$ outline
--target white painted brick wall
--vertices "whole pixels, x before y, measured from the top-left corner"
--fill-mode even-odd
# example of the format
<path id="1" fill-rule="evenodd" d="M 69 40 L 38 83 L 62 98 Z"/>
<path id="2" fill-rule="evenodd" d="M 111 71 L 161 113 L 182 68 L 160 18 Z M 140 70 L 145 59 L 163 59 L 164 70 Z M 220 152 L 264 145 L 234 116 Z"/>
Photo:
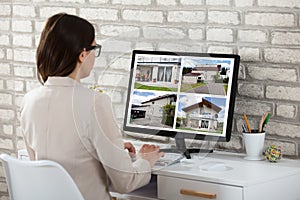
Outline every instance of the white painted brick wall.
<path id="1" fill-rule="evenodd" d="M 14 69 L 14 74 L 15 76 L 24 77 L 34 77 L 34 71 L 33 67 L 24 65 L 25 66 L 15 66 Z"/>
<path id="2" fill-rule="evenodd" d="M 10 75 L 11 73 L 10 69 L 10 65 L 6 63 L 0 63 L 0 75 Z"/>
<path id="3" fill-rule="evenodd" d="M 124 20 L 134 21 L 145 22 L 162 23 L 163 21 L 163 12 L 161 11 L 156 11 L 138 10 L 127 10 L 127 9 L 123 11 L 122 16 Z"/>
<path id="4" fill-rule="evenodd" d="M 175 22 L 180 23 L 184 22 L 193 23 L 204 23 L 205 19 L 205 15 L 206 16 L 204 11 L 197 11 L 193 10 L 195 11 L 169 11 L 168 14 L 167 18 L 168 22 Z"/>
<path id="5" fill-rule="evenodd" d="M 90 4 L 91 3 L 104 4 L 109 2 L 109 0 L 89 0 Z"/>
<path id="6" fill-rule="evenodd" d="M 287 82 L 295 82 L 298 80 L 297 71 L 296 69 L 289 69 L 285 68 L 260 66 L 255 65 L 251 65 L 247 67 L 249 74 L 253 79 L 264 80 L 282 81 Z"/>
<path id="7" fill-rule="evenodd" d="M 21 47 L 31 47 L 33 43 L 32 36 L 30 35 L 19 34 L 15 34 L 13 38 L 13 45 L 16 47 L 20 46 Z"/>
<path id="8" fill-rule="evenodd" d="M 208 23 L 215 24 L 229 24 L 236 25 L 240 24 L 240 17 L 238 12 L 226 11 L 208 11 Z"/>
<path id="9" fill-rule="evenodd" d="M 248 83 L 250 84 L 244 83 L 242 83 L 238 85 L 238 90 L 240 95 L 251 97 L 258 98 L 263 98 L 264 96 L 264 89 L 263 85 L 259 84 L 254 84 Z"/>
<path id="10" fill-rule="evenodd" d="M 285 0 L 284 2 L 280 0 L 257 0 L 258 7 L 259 6 L 267 6 L 272 7 L 276 6 L 276 7 L 293 8 L 300 8 L 300 5 L 299 0 Z"/>
<path id="11" fill-rule="evenodd" d="M 26 17 L 34 17 L 36 16 L 36 12 L 34 7 L 30 6 L 22 5 L 13 5 L 13 16 Z"/>
<path id="12" fill-rule="evenodd" d="M 183 5 L 203 5 L 203 0 L 180 0 L 180 3 Z"/>
<path id="13" fill-rule="evenodd" d="M 139 1 L 133 0 L 112 0 L 112 3 L 115 4 L 130 5 L 142 5 L 144 6 L 149 5 L 151 4 L 151 0 L 143 0 Z"/>
<path id="14" fill-rule="evenodd" d="M 71 0 L 48 0 L 51 2 L 59 2 L 57 3 L 61 2 L 70 3 L 70 1 Z M 85 0 L 72 0 L 71 2 L 74 3 L 85 3 Z"/>
<path id="15" fill-rule="evenodd" d="M 0 93 L 0 106 L 11 105 L 12 105 L 13 102 L 12 101 L 13 97 L 12 94 Z"/>
<path id="16" fill-rule="evenodd" d="M 222 5 L 229 6 L 230 4 L 230 0 L 206 0 L 206 4 L 209 5 Z"/>
<path id="17" fill-rule="evenodd" d="M 235 5 L 238 7 L 252 7 L 254 4 L 254 0 L 235 0 Z"/>
<path id="18" fill-rule="evenodd" d="M 242 42 L 260 43 L 264 43 L 268 41 L 267 34 L 267 32 L 266 31 L 256 30 L 239 30 L 238 33 L 238 40 Z"/>
<path id="19" fill-rule="evenodd" d="M 3 133 L 7 135 L 13 135 L 13 125 L 8 125 L 4 124 L 3 127 Z"/>
<path id="20" fill-rule="evenodd" d="M 129 26 L 111 25 L 102 25 L 104 26 L 100 26 L 100 33 L 105 36 L 109 36 L 128 37 L 139 37 L 140 35 L 140 31 L 139 27 L 133 26 Z"/>
<path id="21" fill-rule="evenodd" d="M 164 6 L 173 6 L 177 4 L 175 0 L 156 0 L 157 4 L 157 5 L 161 6 L 159 5 Z"/>
<path id="22" fill-rule="evenodd" d="M 5 34 L 1 35 L 0 36 L 0 45 L 6 46 L 10 45 L 10 42 L 9 35 L 5 35 L 7 34 L 3 35 Z"/>
<path id="23" fill-rule="evenodd" d="M 114 9 L 96 8 L 81 8 L 80 11 L 80 16 L 90 20 L 94 19 L 101 20 L 111 20 L 113 21 L 118 19 L 118 10 Z"/>
<path id="24" fill-rule="evenodd" d="M 278 86 L 269 85 L 266 89 L 266 98 L 282 100 L 297 101 L 299 101 L 300 97 L 300 87 L 292 87 L 282 86 Z"/>
<path id="25" fill-rule="evenodd" d="M 0 89 L 3 90 L 4 90 L 4 81 L 2 80 L 0 80 Z"/>
<path id="26" fill-rule="evenodd" d="M 295 45 L 299 46 L 300 44 L 300 32 L 298 31 L 296 32 L 273 32 L 271 36 L 271 42 L 272 44 L 289 45 Z"/>
<path id="27" fill-rule="evenodd" d="M 126 92 L 126 87 L 128 83 L 130 64 L 130 53 L 132 49 L 138 49 L 222 53 L 237 53 L 242 57 L 238 76 L 239 80 L 232 137 L 231 142 L 217 145 L 216 148 L 242 152 L 244 147 L 239 133 L 243 122 L 242 115 L 245 111 L 249 116 L 251 126 L 257 126 L 262 113 L 267 111 L 271 113 L 271 119 L 266 129 L 269 136 L 266 140 L 266 144 L 277 144 L 285 147 L 284 154 L 299 159 L 300 137 L 300 114 L 299 110 L 300 94 L 299 82 L 300 78 L 299 66 L 300 62 L 300 33 L 299 29 L 300 19 L 300 0 L 159 0 L 73 0 L 5 0 L 0 3 L 0 118 L 0 147 L 15 155 L 17 148 L 24 148 L 18 117 L 23 94 L 41 85 L 36 79 L 35 53 L 46 18 L 58 12 L 66 12 L 70 14 L 76 14 L 91 21 L 97 30 L 97 42 L 103 45 L 103 55 L 96 60 L 95 67 L 89 78 L 84 80 L 85 85 L 102 84 L 103 88 L 112 98 L 117 121 L 122 124 Z M 0 192 L 5 196 L 0 196 L 0 200 L 8 199 L 7 194 L 7 188 L 0 173 Z"/>
<path id="28" fill-rule="evenodd" d="M 2 109 L 1 107 L 0 112 L 0 120 L 6 121 L 13 120 L 13 119 L 15 116 L 15 112 L 13 110 L 9 109 Z"/>
<path id="29" fill-rule="evenodd" d="M 48 6 L 44 6 L 46 7 L 41 7 L 39 11 L 40 15 L 40 17 L 44 18 L 48 18 L 48 17 L 57 13 L 66 12 L 64 13 L 72 14 L 76 14 L 76 8 L 68 7 L 50 6 L 52 7 Z M 92 15 L 93 13 L 94 12 L 89 13 Z"/>
<path id="30" fill-rule="evenodd" d="M 152 27 L 145 27 L 141 30 L 143 30 L 143 36 L 147 39 L 155 39 L 159 40 L 170 39 L 181 39 L 185 37 L 185 34 L 182 29 L 176 28 L 170 28 Z"/>
<path id="31" fill-rule="evenodd" d="M 10 23 L 9 19 L 5 19 L 1 18 L 0 23 L 0 31 L 8 31 L 10 28 Z"/>
<path id="32" fill-rule="evenodd" d="M 296 63 L 294 64 L 300 63 L 300 49 L 295 49 L 277 48 L 265 48 L 264 51 L 265 59 L 267 62 L 284 63 Z"/>
<path id="33" fill-rule="evenodd" d="M 260 59 L 260 52 L 259 48 L 247 47 L 242 47 L 238 50 L 240 57 L 241 55 L 241 59 L 247 61 L 259 61 Z"/>
<path id="34" fill-rule="evenodd" d="M 276 114 L 279 116 L 286 118 L 291 118 L 291 119 L 295 117 L 296 116 L 297 108 L 295 105 L 279 104 L 278 104 L 276 108 Z"/>
<path id="35" fill-rule="evenodd" d="M 259 13 L 251 12 L 245 14 L 245 24 L 249 25 L 264 26 L 287 27 L 291 27 L 295 25 L 295 15 L 292 13 Z"/>
<path id="36" fill-rule="evenodd" d="M 208 28 L 207 30 L 206 37 L 207 35 L 207 40 L 210 41 L 227 42 L 233 42 L 233 31 L 231 29 L 225 28 Z"/>
<path id="37" fill-rule="evenodd" d="M 229 54 L 233 54 L 234 52 L 234 51 L 232 47 L 224 46 L 220 46 L 210 45 L 208 48 L 207 52 L 212 53 L 218 53 Z"/>
<path id="38" fill-rule="evenodd" d="M 32 21 L 26 20 L 13 20 L 12 23 L 12 30 L 18 32 L 32 32 L 33 30 L 33 28 Z"/>
<path id="39" fill-rule="evenodd" d="M 203 40 L 204 38 L 204 33 L 203 29 L 189 29 L 188 32 L 189 38 L 193 40 Z"/>
<path id="40" fill-rule="evenodd" d="M 13 58 L 15 61 L 19 61 L 29 63 L 33 63 L 35 62 L 35 58 L 36 50 L 26 49 L 20 48 L 18 49 L 14 49 L 13 52 Z"/>
<path id="41" fill-rule="evenodd" d="M 10 16 L 11 12 L 11 6 L 10 5 L 0 4 L 0 16 Z"/>

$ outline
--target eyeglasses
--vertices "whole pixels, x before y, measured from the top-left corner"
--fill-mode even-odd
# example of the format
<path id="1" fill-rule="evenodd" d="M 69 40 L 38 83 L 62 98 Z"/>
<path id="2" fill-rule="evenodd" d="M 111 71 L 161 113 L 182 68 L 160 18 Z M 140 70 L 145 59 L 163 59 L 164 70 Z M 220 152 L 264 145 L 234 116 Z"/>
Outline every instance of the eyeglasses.
<path id="1" fill-rule="evenodd" d="M 98 44 L 94 45 L 96 46 L 89 46 L 85 48 L 87 52 L 88 51 L 94 50 L 95 52 L 95 57 L 99 57 L 100 55 L 102 46 Z"/>

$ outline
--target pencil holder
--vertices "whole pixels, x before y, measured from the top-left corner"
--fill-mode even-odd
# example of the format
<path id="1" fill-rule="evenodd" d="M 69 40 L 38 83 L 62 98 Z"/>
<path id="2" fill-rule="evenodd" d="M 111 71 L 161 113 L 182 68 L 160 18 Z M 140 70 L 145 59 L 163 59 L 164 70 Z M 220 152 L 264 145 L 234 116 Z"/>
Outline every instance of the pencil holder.
<path id="1" fill-rule="evenodd" d="M 243 136 L 246 153 L 246 155 L 244 158 L 244 159 L 251 160 L 263 160 L 264 158 L 263 153 L 265 136 L 265 132 L 258 132 L 258 130 L 252 130 L 251 133 L 247 133 L 243 132 Z"/>

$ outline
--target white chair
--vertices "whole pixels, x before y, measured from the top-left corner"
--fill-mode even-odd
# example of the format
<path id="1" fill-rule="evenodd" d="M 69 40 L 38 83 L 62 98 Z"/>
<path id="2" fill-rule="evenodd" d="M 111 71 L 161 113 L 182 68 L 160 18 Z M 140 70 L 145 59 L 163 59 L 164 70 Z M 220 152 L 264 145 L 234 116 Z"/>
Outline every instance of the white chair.
<path id="1" fill-rule="evenodd" d="M 5 172 L 6 179 L 9 191 L 10 199 L 13 200 L 85 200 L 71 177 L 68 173 L 62 166 L 55 162 L 47 160 L 35 161 L 27 161 L 19 160 L 10 156 L 6 154 L 1 154 L 0 157 L 2 161 Z"/>

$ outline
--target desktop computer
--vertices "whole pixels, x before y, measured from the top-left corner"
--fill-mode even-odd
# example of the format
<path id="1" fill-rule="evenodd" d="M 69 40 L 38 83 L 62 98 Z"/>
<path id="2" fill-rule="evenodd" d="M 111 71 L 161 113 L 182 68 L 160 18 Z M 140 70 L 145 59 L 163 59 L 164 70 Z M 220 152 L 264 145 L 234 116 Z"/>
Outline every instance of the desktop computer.
<path id="1" fill-rule="evenodd" d="M 232 54 L 224 54 L 177 52 L 153 51 L 133 50 L 130 75 L 123 130 L 138 133 L 170 137 L 175 138 L 176 147 L 175 151 L 183 152 L 187 158 L 190 152 L 199 151 L 194 149 L 186 149 L 185 139 L 192 139 L 210 141 L 222 141 L 229 142 L 231 135 L 234 107 L 236 93 L 239 62 L 239 56 Z"/>

